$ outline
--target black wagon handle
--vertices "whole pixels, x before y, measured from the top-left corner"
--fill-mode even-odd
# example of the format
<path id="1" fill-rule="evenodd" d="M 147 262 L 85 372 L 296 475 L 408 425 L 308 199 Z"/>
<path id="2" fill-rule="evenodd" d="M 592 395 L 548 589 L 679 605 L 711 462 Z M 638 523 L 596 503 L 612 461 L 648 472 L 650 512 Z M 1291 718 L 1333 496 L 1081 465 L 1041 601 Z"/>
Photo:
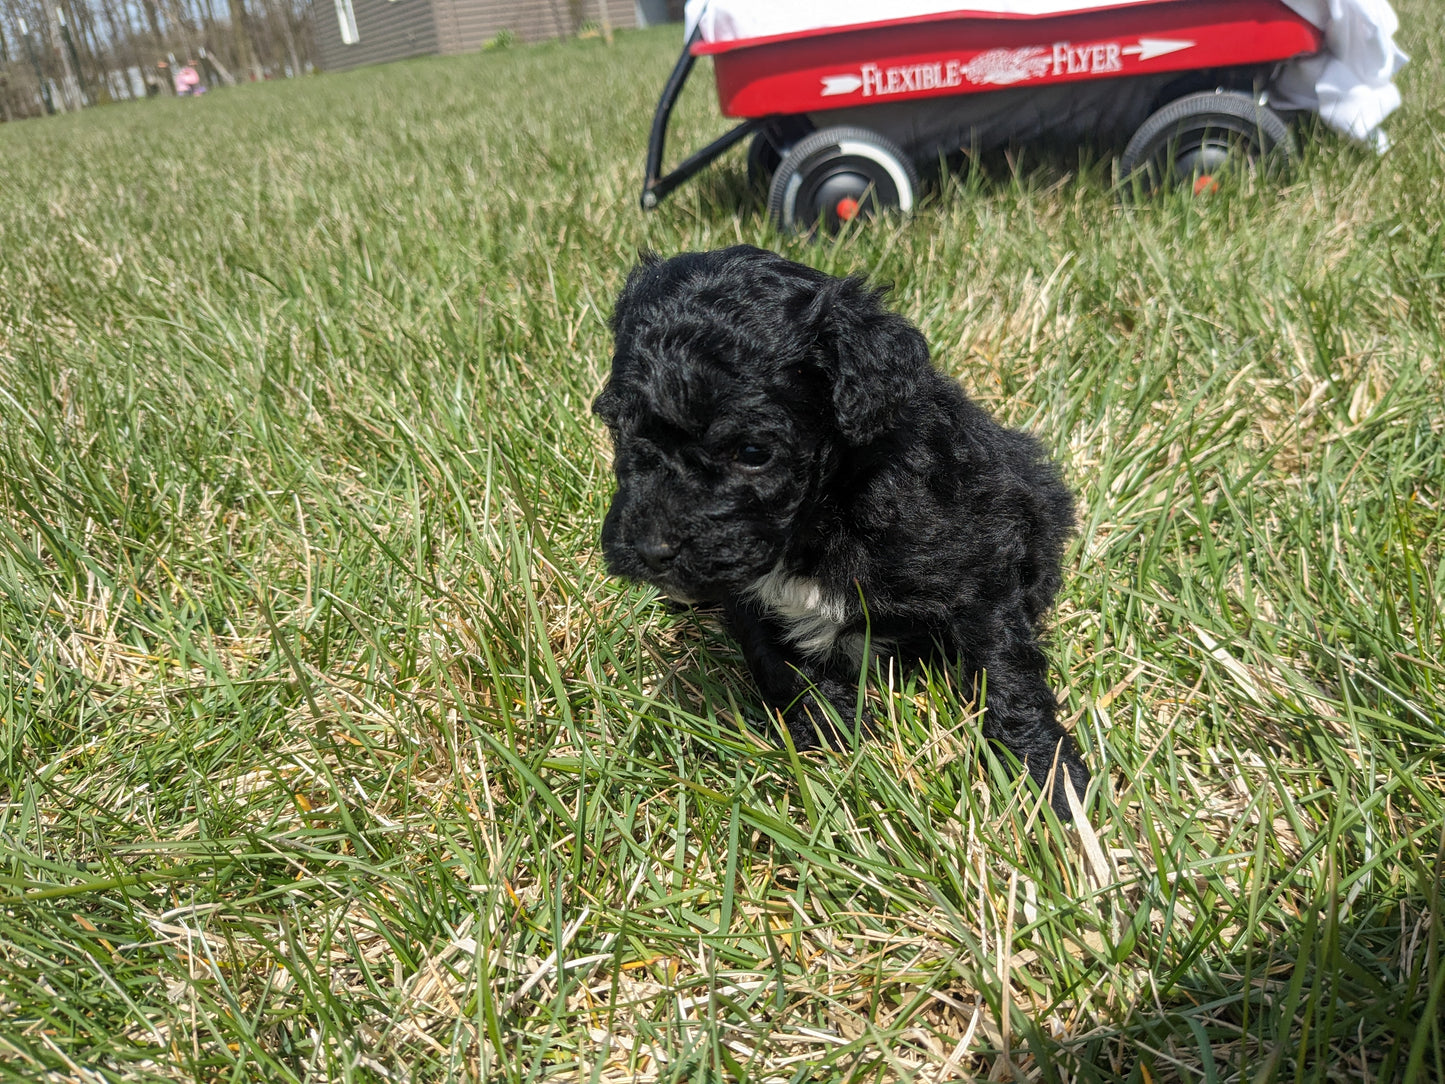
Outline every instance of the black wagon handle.
<path id="1" fill-rule="evenodd" d="M 662 165 L 668 124 L 673 109 L 696 62 L 691 48 L 701 37 L 700 25 L 689 36 L 664 88 L 653 117 L 647 154 L 644 184 L 640 202 L 643 210 L 652 210 L 673 190 L 707 166 L 758 127 L 760 121 L 749 119 L 687 158 L 673 171 L 663 174 Z"/>

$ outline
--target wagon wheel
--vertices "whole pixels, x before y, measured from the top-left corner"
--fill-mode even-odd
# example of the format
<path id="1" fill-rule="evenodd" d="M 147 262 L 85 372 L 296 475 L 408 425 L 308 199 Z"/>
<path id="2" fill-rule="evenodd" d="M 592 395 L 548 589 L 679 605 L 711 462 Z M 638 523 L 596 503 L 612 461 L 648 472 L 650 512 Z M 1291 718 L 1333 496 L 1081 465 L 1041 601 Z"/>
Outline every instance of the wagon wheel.
<path id="1" fill-rule="evenodd" d="M 769 212 L 776 226 L 783 232 L 807 231 L 820 222 L 829 233 L 835 233 L 846 222 L 858 218 L 867 219 L 887 210 L 912 211 L 920 181 L 913 165 L 895 145 L 870 130 L 850 127 L 835 127 L 817 131 L 800 140 L 783 156 L 770 185 Z"/>
<path id="2" fill-rule="evenodd" d="M 1121 178 L 1138 177 L 1146 192 L 1173 185 L 1188 185 L 1196 196 L 1216 190 L 1222 178 L 1265 161 L 1283 172 L 1294 152 L 1287 124 L 1273 111 L 1247 94 L 1233 91 L 1194 93 L 1168 103 L 1149 117 L 1132 136 L 1118 164 Z"/>

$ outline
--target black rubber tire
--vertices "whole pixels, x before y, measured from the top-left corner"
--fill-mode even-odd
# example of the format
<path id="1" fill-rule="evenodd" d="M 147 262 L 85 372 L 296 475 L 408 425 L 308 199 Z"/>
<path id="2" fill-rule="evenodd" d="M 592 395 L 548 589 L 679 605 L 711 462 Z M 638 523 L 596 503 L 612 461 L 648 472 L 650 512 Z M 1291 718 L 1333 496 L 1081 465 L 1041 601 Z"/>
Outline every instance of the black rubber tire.
<path id="1" fill-rule="evenodd" d="M 1175 184 L 1198 188 L 1199 181 L 1240 166 L 1266 164 L 1283 175 L 1295 153 L 1288 125 L 1271 109 L 1246 93 L 1222 90 L 1187 95 L 1169 102 L 1146 119 L 1130 140 L 1119 162 L 1119 176 L 1130 186 L 1136 177 L 1145 193 Z"/>
<path id="2" fill-rule="evenodd" d="M 749 144 L 746 158 L 747 178 L 749 187 L 760 192 L 767 191 L 782 157 L 767 133 L 760 131 L 753 135 Z"/>
<path id="3" fill-rule="evenodd" d="M 917 200 L 919 177 L 913 164 L 894 143 L 867 129 L 840 126 L 819 130 L 798 141 L 782 159 L 773 177 L 769 193 L 769 214 L 781 233 L 808 232 L 820 224 L 829 233 L 836 233 L 846 219 L 868 219 L 887 211 L 911 212 Z M 840 210 L 847 200 L 855 204 L 851 214 L 841 215 Z"/>

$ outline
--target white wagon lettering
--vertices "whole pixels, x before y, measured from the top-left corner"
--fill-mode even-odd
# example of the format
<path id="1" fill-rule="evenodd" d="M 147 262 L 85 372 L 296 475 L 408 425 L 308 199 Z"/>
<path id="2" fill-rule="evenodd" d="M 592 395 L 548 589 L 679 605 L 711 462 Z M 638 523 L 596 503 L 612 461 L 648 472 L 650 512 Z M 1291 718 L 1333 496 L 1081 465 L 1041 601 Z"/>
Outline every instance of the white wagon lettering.
<path id="1" fill-rule="evenodd" d="M 1042 78 L 1088 75 L 1105 75 L 1125 70 L 1124 57 L 1138 57 L 1140 62 L 1192 47 L 1195 42 L 1141 38 L 1138 44 L 1122 45 L 1118 40 L 1077 45 L 1067 40 L 1046 45 L 985 50 L 966 59 L 958 58 L 922 63 L 886 66 L 876 63 L 864 63 L 857 75 L 824 76 L 822 96 L 849 94 L 859 90 L 864 99 L 955 88 L 967 82 L 977 86 L 1006 86 Z"/>
<path id="2" fill-rule="evenodd" d="M 865 64 L 861 69 L 863 97 L 883 96 L 956 87 L 963 83 L 960 63 L 955 60 L 910 65 L 883 67 L 876 64 Z"/>
<path id="3" fill-rule="evenodd" d="M 1052 75 L 1057 76 L 1068 74 L 1099 74 L 1121 71 L 1123 67 L 1121 56 L 1121 47 L 1118 42 L 1099 43 L 1082 46 L 1075 46 L 1068 42 L 1057 42 L 1052 47 Z"/>

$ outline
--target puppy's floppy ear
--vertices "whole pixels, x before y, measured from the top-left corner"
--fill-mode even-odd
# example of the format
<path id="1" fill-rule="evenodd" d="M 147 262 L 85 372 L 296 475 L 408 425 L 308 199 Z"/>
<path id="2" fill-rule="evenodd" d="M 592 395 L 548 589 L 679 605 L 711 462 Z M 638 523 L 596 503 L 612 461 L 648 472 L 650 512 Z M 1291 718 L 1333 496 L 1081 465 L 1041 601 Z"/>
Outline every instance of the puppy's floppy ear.
<path id="1" fill-rule="evenodd" d="M 661 256 L 649 249 L 640 249 L 638 255 L 638 262 L 630 271 L 609 319 L 609 328 L 620 347 L 632 315 L 642 302 L 648 290 L 648 280 L 653 277 L 650 273 L 664 262 Z M 616 386 L 616 372 L 619 362 L 614 354 L 612 375 L 592 404 L 592 412 L 601 418 L 610 426 L 616 424 L 622 403 L 622 394 Z"/>
<path id="2" fill-rule="evenodd" d="M 839 431 L 850 444 L 863 445 L 872 442 L 894 425 L 901 409 L 923 384 L 932 370 L 927 344 L 921 333 L 904 318 L 883 308 L 882 300 L 886 291 L 871 289 L 861 277 L 853 276 L 822 283 L 810 310 L 825 375 L 831 383 L 834 412 Z"/>
<path id="3" fill-rule="evenodd" d="M 621 332 L 630 310 L 637 302 L 651 271 L 663 262 L 662 257 L 649 249 L 641 249 L 638 254 L 638 261 L 630 271 L 618 298 L 609 322 L 610 329 L 615 337 Z"/>

